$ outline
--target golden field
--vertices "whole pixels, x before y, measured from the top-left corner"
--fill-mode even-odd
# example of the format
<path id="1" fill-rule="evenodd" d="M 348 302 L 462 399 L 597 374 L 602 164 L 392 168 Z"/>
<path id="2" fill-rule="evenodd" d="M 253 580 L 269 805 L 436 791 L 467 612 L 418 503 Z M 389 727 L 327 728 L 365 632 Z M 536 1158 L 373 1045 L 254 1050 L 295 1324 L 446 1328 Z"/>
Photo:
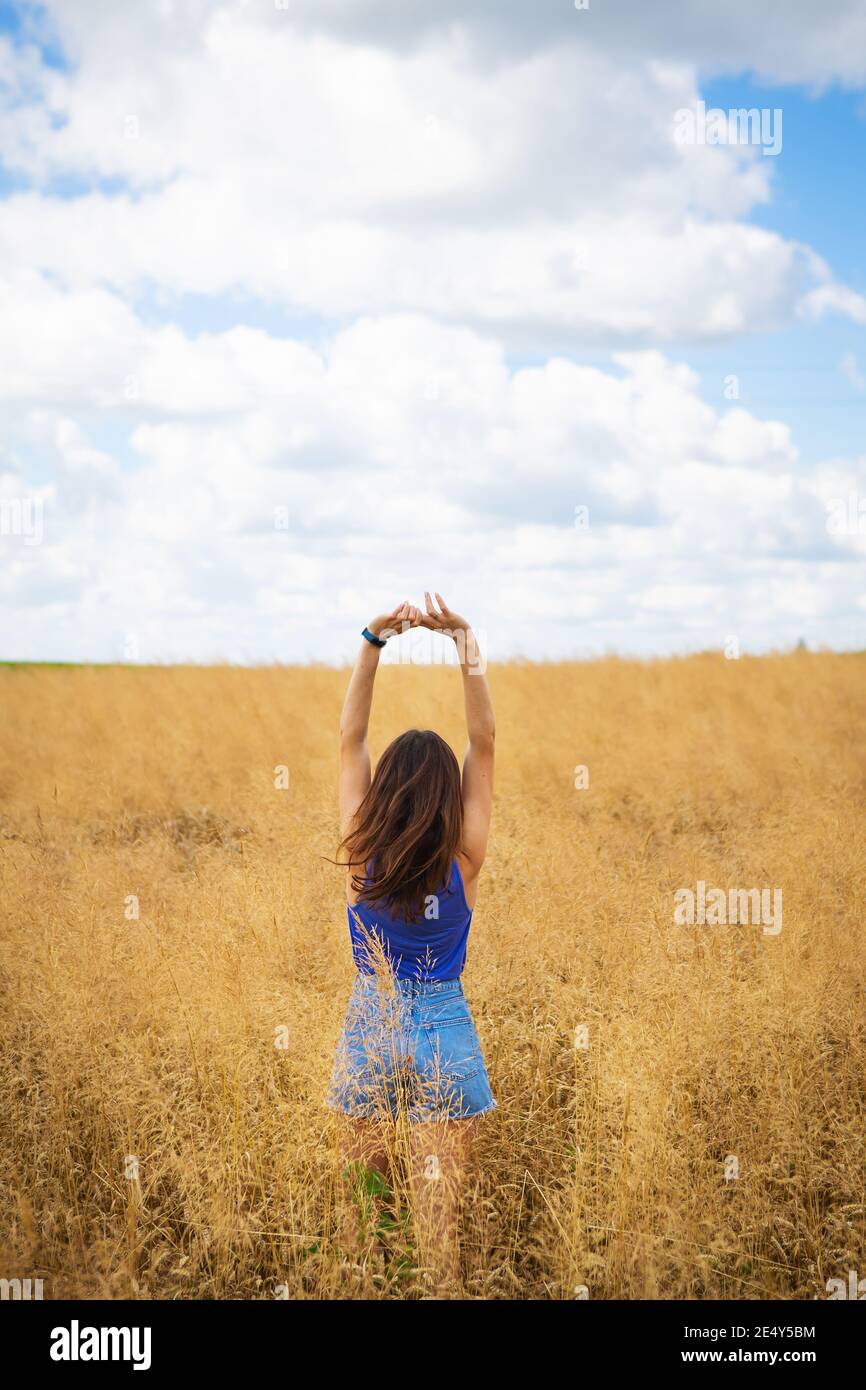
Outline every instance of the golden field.
<path id="1" fill-rule="evenodd" d="M 866 1269 L 866 932 L 861 909 L 866 871 L 866 656 L 799 653 L 772 658 L 491 666 L 498 727 L 496 808 L 464 976 L 500 1108 L 482 1121 L 461 1236 L 465 1295 L 493 1299 L 652 1298 L 824 1298 L 827 1279 Z M 398 1213 L 386 1261 L 355 1263 L 338 1239 L 342 1184 L 334 1121 L 322 1102 L 352 976 L 341 872 L 326 861 L 336 852 L 337 724 L 347 673 L 317 668 L 8 668 L 2 668 L 2 1191 L 0 1277 L 44 1277 L 46 1296 L 174 1298 L 415 1298 L 425 1290 L 411 1229 Z M 371 733 L 374 757 L 405 726 L 434 726 L 463 754 L 461 681 L 455 669 L 390 666 L 380 670 Z M 781 887 L 784 928 L 673 925 L 674 892 L 702 881 L 722 888 Z M 274 788 L 275 766 L 289 767 L 289 789 Z M 576 765 L 589 767 L 589 788 L 575 789 Z M 725 1179 L 732 1154 L 740 1176 Z"/>

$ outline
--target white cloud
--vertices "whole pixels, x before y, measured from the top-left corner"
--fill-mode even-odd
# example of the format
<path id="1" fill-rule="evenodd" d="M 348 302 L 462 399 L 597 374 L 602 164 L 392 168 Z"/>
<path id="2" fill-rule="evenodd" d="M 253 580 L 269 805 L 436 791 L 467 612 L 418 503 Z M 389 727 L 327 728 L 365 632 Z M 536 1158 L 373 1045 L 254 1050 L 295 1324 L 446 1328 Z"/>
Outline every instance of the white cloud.
<path id="1" fill-rule="evenodd" d="M 834 283 L 828 283 L 815 288 L 804 295 L 798 310 L 803 317 L 814 320 L 819 319 L 828 313 L 838 313 L 861 325 L 866 324 L 866 298 L 847 287 Z"/>
<path id="2" fill-rule="evenodd" d="M 92 443 L 83 424 L 94 395 L 73 361 L 52 381 L 55 404 L 39 403 L 20 374 L 4 406 L 8 438 L 26 440 L 34 413 L 55 423 L 40 433 L 52 462 L 44 544 L 15 554 L 17 569 L 4 585 L 6 600 L 34 606 L 50 624 L 43 641 L 62 644 L 72 614 L 79 655 L 117 657 L 127 633 L 139 633 L 142 657 L 282 656 L 284 621 L 291 623 L 303 655 L 334 655 L 333 629 L 346 624 L 345 594 L 365 608 L 434 585 L 469 607 L 502 655 L 518 640 L 550 653 L 665 638 L 670 646 L 721 641 L 734 613 L 751 623 L 746 597 L 774 557 L 802 567 L 817 546 L 826 569 L 821 579 L 804 569 L 791 602 L 768 580 L 763 614 L 783 621 L 822 614 L 838 601 L 838 573 L 856 553 L 826 533 L 827 500 L 797 477 L 797 456 L 783 424 L 762 421 L 740 408 L 718 413 L 700 400 L 695 374 L 655 353 L 625 353 L 611 372 L 554 359 L 541 368 L 508 369 L 501 346 L 481 335 L 416 317 L 386 316 L 359 322 L 337 335 L 325 353 L 244 329 L 190 340 L 177 331 L 132 324 L 122 371 L 141 383 L 141 395 L 128 413 L 132 451 L 123 459 Z M 91 306 L 56 288 L 44 290 L 49 315 L 51 293 L 84 316 Z M 41 367 L 22 323 L 21 360 Z M 823 479 L 823 492 L 857 476 L 856 470 Z M 574 526 L 577 506 L 589 506 L 589 527 Z"/>
<path id="3" fill-rule="evenodd" d="M 810 0 L 785 0 L 784 7 L 757 6 L 750 0 L 730 0 L 723 6 L 686 0 L 667 0 L 663 6 L 649 6 L 642 0 L 617 0 L 617 4 L 592 3 L 584 10 L 552 0 L 538 0 L 530 7 L 517 0 L 503 0 L 495 5 L 468 6 L 461 0 L 441 0 L 434 6 L 419 0 L 289 0 L 273 21 L 301 24 L 312 30 L 336 32 L 403 50 L 439 32 L 460 28 L 473 37 L 477 62 L 500 63 L 505 56 L 569 42 L 587 43 L 600 52 L 617 54 L 622 60 L 646 57 L 688 59 L 714 71 L 741 71 L 746 64 L 770 81 L 822 83 L 834 77 L 854 83 L 866 78 L 866 15 L 859 0 L 825 0 L 819 8 Z"/>
<path id="4" fill-rule="evenodd" d="M 171 292 L 219 295 L 237 290 L 329 318 L 404 309 L 492 327 L 517 343 L 545 331 L 557 340 L 664 342 L 675 337 L 710 338 L 777 327 L 801 312 L 856 308 L 857 295 L 824 283 L 830 273 L 806 248 L 736 219 L 770 194 L 771 164 L 750 147 L 683 147 L 674 140 L 674 113 L 699 97 L 694 67 L 684 62 L 623 62 L 615 46 L 568 42 L 479 67 L 461 31 L 443 30 L 409 53 L 352 44 L 341 33 L 316 33 L 244 5 L 141 6 L 127 24 L 99 9 L 98 31 L 85 28 L 87 7 L 57 10 L 58 24 L 79 60 L 73 73 L 28 73 L 29 103 L 18 94 L 1 115 L 6 163 L 34 180 L 34 189 L 7 198 L 0 221 L 0 249 L 6 267 L 36 266 L 71 284 L 106 284 L 139 295 L 153 284 Z M 38 191 L 38 184 L 58 176 L 121 180 L 130 191 L 93 191 L 69 200 Z"/>
<path id="5" fill-rule="evenodd" d="M 678 145 L 674 113 L 698 100 L 705 71 L 751 68 L 776 81 L 863 81 L 862 4 L 789 2 L 783 25 L 742 0 L 719 6 L 600 4 L 580 13 L 566 2 L 472 7 L 385 0 L 294 0 L 288 10 L 242 0 L 151 0 L 131 6 L 53 0 L 49 8 L 70 65 L 43 64 L 37 50 L 0 38 L 0 131 L 5 167 L 27 186 L 0 200 L 0 485 L 3 497 L 39 497 L 46 518 L 43 544 L 0 536 L 7 656 L 119 657 L 132 636 L 142 658 L 344 656 L 369 609 L 434 585 L 466 608 L 490 637 L 491 655 L 719 645 L 735 630 L 747 645 L 797 639 L 803 623 L 843 646 L 858 639 L 857 575 L 866 542 L 855 525 L 827 528 L 833 500 L 866 494 L 865 462 L 838 460 L 807 476 L 788 426 L 737 406 L 717 411 L 701 398 L 697 373 L 660 349 L 813 322 L 833 313 L 866 323 L 864 303 L 811 248 L 744 220 L 773 194 L 773 161 L 748 148 Z M 184 325 L 190 296 L 204 296 L 229 328 L 197 333 Z M 291 338 L 275 325 L 308 320 Z M 588 508 L 589 528 L 575 526 L 576 508 Z"/>
<path id="6" fill-rule="evenodd" d="M 866 391 L 866 378 L 861 369 L 856 355 L 852 353 L 846 353 L 842 358 L 839 364 L 839 369 L 842 374 L 857 391 Z"/>

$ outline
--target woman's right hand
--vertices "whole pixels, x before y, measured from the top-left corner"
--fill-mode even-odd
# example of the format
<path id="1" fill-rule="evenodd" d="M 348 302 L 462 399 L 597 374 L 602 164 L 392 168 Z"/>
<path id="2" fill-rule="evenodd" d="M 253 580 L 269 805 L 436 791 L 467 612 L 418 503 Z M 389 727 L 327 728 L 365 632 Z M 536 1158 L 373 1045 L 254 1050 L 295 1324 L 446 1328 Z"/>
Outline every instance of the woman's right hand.
<path id="1" fill-rule="evenodd" d="M 425 591 L 425 613 L 421 613 L 419 617 L 420 625 L 434 631 L 443 632 L 453 637 L 458 632 L 467 632 L 471 629 L 469 622 L 448 608 L 439 592 L 434 594 L 439 607 L 438 613 L 432 601 L 430 593 Z"/>

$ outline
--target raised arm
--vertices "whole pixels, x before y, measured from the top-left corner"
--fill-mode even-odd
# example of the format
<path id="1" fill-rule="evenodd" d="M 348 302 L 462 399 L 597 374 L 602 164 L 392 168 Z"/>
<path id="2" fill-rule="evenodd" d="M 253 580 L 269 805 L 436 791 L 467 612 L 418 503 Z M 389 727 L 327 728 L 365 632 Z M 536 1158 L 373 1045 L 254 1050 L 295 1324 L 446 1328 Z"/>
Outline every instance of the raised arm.
<path id="1" fill-rule="evenodd" d="M 359 806 L 370 786 L 371 766 L 367 737 L 375 678 L 379 663 L 381 648 L 363 638 L 352 673 L 344 701 L 340 722 L 340 762 L 339 803 L 341 835 L 347 834 Z M 376 637 L 384 639 L 403 630 L 405 626 L 416 626 L 420 618 L 419 610 L 404 602 L 391 613 L 374 618 L 367 626 L 367 630 Z"/>
<path id="2" fill-rule="evenodd" d="M 495 737 L 495 719 L 492 701 L 477 641 L 467 621 L 448 609 L 440 594 L 435 595 L 440 611 L 436 611 L 429 593 L 425 593 L 426 616 L 421 616 L 421 624 L 451 636 L 456 645 L 462 676 L 467 730 L 469 742 L 463 765 L 462 785 L 464 818 L 463 855 L 466 865 L 464 881 L 468 896 L 474 896 L 475 884 L 486 855 L 492 810 Z"/>

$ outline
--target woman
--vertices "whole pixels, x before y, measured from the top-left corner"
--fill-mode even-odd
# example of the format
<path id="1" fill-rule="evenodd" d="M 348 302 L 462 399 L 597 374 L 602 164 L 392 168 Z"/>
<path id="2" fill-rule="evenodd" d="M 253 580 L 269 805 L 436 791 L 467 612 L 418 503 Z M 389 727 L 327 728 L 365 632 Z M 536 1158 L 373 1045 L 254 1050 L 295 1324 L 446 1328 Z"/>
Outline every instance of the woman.
<path id="1" fill-rule="evenodd" d="M 357 973 L 334 1068 L 328 1104 L 350 1118 L 346 1157 L 386 1174 L 395 1119 L 409 1124 L 410 1169 L 417 1237 L 424 1257 L 446 1279 L 457 1279 L 456 1217 L 461 1179 L 478 1116 L 495 1107 L 477 1035 L 461 981 L 480 871 L 485 858 L 492 807 L 495 726 L 493 708 L 476 641 L 467 622 L 449 610 L 438 593 L 436 608 L 427 592 L 424 612 L 406 602 L 366 627 L 341 716 L 340 817 L 346 863 L 349 930 Z M 383 753 L 372 778 L 367 736 L 374 681 L 382 647 L 388 639 L 419 625 L 450 636 L 456 645 L 462 676 L 469 743 L 461 774 L 453 751 L 435 732 L 411 730 L 397 737 Z"/>

